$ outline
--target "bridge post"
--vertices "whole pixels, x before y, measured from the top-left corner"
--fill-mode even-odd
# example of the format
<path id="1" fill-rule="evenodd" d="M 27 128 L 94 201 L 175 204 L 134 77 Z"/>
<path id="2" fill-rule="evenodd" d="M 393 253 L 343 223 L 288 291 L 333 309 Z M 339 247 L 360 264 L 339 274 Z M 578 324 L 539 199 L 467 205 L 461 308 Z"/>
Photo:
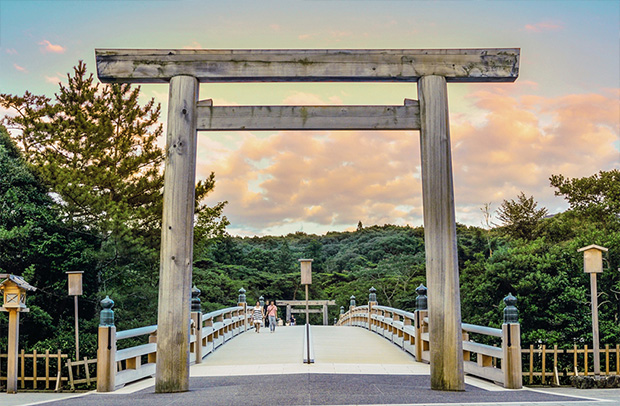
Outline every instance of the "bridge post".
<path id="1" fill-rule="evenodd" d="M 116 366 L 116 328 L 114 324 L 114 314 L 111 309 L 115 303 L 107 296 L 100 302 L 103 309 L 100 314 L 100 324 L 98 330 L 97 372 L 97 392 L 110 392 L 115 390 Z"/>
<path id="2" fill-rule="evenodd" d="M 193 253 L 193 226 L 195 202 L 196 140 L 197 117 L 196 106 L 198 100 L 199 86 L 198 80 L 192 76 L 179 75 L 170 78 L 168 115 L 164 195 L 160 260 L 159 300 L 158 311 L 158 349 L 155 390 L 158 393 L 169 393 L 189 390 L 189 369 L 190 297 Z"/>
<path id="3" fill-rule="evenodd" d="M 243 315 L 243 331 L 245 332 L 247 329 L 247 307 L 246 294 L 245 296 L 246 291 L 243 287 L 239 289 L 239 294 L 238 301 L 237 305 L 243 307 L 242 313 Z"/>
<path id="4" fill-rule="evenodd" d="M 520 338 L 520 325 L 518 319 L 518 311 L 515 306 L 517 299 L 509 293 L 507 297 L 503 299 L 506 305 L 504 312 L 504 322 L 502 326 L 502 339 L 503 357 L 502 368 L 504 376 L 504 387 L 510 389 L 518 389 L 522 388 L 522 362 Z"/>
<path id="5" fill-rule="evenodd" d="M 429 298 L 429 317 L 431 389 L 461 391 L 465 390 L 462 343 L 458 259 L 456 233 L 451 153 L 446 78 L 442 76 L 430 75 L 421 77 L 418 82 L 421 125 L 420 135 L 421 145 L 422 181 L 427 283 L 431 294 Z"/>
<path id="6" fill-rule="evenodd" d="M 194 353 L 195 357 L 195 363 L 202 363 L 203 354 L 202 356 L 202 316 L 201 303 L 199 297 L 201 291 L 194 285 L 191 292 L 192 297 L 191 302 L 191 318 L 193 322 L 193 331 L 195 338 L 194 344 L 190 346 Z"/>
<path id="7" fill-rule="evenodd" d="M 377 305 L 376 296 L 376 289 L 372 286 L 369 290 L 368 314 L 368 327 L 369 331 L 372 331 L 372 324 L 373 322 L 372 315 L 374 311 L 373 306 Z"/>
<path id="8" fill-rule="evenodd" d="M 292 307 L 289 303 L 286 307 L 286 319 L 289 323 L 290 322 L 292 313 Z"/>
<path id="9" fill-rule="evenodd" d="M 323 325 L 326 326 L 328 325 L 328 308 L 327 304 L 324 304 L 323 307 Z"/>
<path id="10" fill-rule="evenodd" d="M 416 290 L 417 295 L 416 302 L 416 307 L 414 323 L 414 333 L 415 353 L 415 357 L 418 362 L 423 362 L 423 354 L 427 349 L 421 334 L 428 332 L 427 327 L 423 320 L 428 316 L 427 303 L 427 289 L 422 283 Z"/>

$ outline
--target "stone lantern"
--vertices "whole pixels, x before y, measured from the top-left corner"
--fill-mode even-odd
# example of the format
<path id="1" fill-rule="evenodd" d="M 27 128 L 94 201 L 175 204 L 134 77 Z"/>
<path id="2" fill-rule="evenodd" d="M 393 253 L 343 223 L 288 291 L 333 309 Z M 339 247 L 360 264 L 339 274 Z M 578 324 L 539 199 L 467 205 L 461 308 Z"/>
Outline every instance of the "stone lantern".
<path id="1" fill-rule="evenodd" d="M 8 274 L 1 274 L 0 279 L 5 278 L 0 284 L 0 288 L 3 292 L 4 305 L 0 309 L 0 311 L 4 311 L 9 313 L 8 346 L 7 356 L 8 360 L 7 365 L 7 393 L 16 393 L 17 389 L 17 382 L 19 331 L 19 314 L 23 312 L 28 312 L 29 310 L 26 306 L 26 292 L 37 290 L 33 286 L 29 285 L 22 277 Z"/>

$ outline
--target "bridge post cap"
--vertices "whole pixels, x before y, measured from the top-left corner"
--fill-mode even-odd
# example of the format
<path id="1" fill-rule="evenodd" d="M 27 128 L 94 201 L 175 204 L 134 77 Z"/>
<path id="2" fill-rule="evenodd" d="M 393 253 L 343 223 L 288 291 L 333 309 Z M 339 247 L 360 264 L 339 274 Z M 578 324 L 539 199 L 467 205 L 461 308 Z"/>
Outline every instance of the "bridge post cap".
<path id="1" fill-rule="evenodd" d="M 111 300 L 107 294 L 106 297 L 100 301 L 100 303 L 101 307 L 105 310 L 109 310 L 114 306 L 114 302 L 112 299 Z"/>
<path id="2" fill-rule="evenodd" d="M 238 292 L 240 293 L 238 294 L 245 294 L 246 292 L 246 291 L 243 287 L 241 288 L 240 288 Z"/>
<path id="3" fill-rule="evenodd" d="M 340 306 L 340 314 L 343 314 L 344 312 L 344 306 Z"/>
<path id="4" fill-rule="evenodd" d="M 201 312 L 201 301 L 199 297 L 197 297 L 201 294 L 201 290 L 197 288 L 198 287 L 194 284 L 193 288 L 191 290 L 191 311 L 194 312 Z"/>
<path id="5" fill-rule="evenodd" d="M 503 299 L 506 306 L 504 309 L 503 314 L 504 323 L 518 323 L 518 309 L 516 308 L 517 298 L 510 293 Z"/>
<path id="6" fill-rule="evenodd" d="M 420 296 L 425 296 L 428 290 L 423 284 L 419 284 L 421 285 L 419 286 L 415 289 L 416 293 Z"/>
<path id="7" fill-rule="evenodd" d="M 355 298 L 355 296 L 353 295 L 349 298 L 354 300 Z"/>
<path id="8" fill-rule="evenodd" d="M 114 300 L 110 299 L 108 295 L 102 300 L 100 302 L 102 309 L 100 313 L 100 326 L 105 327 L 114 327 L 114 313 L 112 309 L 114 305 Z"/>
<path id="9" fill-rule="evenodd" d="M 376 291 L 376 287 L 375 289 L 374 286 L 369 289 L 369 293 L 376 293 L 377 289 Z"/>

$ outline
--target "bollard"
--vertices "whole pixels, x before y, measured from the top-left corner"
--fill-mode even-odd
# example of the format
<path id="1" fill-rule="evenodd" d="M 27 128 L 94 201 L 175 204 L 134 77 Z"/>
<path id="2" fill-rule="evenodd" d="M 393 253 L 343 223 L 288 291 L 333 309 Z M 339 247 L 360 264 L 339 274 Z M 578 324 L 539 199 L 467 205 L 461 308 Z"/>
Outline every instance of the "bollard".
<path id="1" fill-rule="evenodd" d="M 520 325 L 518 321 L 518 310 L 516 306 L 517 299 L 509 293 L 503 300 L 506 305 L 504 312 L 504 322 L 502 326 L 502 342 L 503 356 L 502 369 L 504 377 L 504 387 L 510 389 L 518 389 L 522 388 L 522 370 L 521 355 L 520 332 Z"/>
<path id="2" fill-rule="evenodd" d="M 99 303 L 103 309 L 100 313 L 100 324 L 98 329 L 97 374 L 97 392 L 109 392 L 114 391 L 115 387 L 116 369 L 116 328 L 114 324 L 114 314 L 112 310 L 114 303 L 108 296 Z"/>

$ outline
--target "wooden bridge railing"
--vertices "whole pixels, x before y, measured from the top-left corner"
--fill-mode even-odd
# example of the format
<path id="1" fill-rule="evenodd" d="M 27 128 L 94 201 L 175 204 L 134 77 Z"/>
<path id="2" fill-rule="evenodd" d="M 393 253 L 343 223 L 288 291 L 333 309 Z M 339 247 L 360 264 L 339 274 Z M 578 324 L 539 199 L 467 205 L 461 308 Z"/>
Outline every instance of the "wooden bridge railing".
<path id="1" fill-rule="evenodd" d="M 511 389 L 522 388 L 521 354 L 520 343 L 520 326 L 517 322 L 503 323 L 502 329 L 493 328 L 462 323 L 464 364 L 464 373 L 490 380 Z M 374 302 L 369 302 L 369 305 L 359 306 L 352 305 L 349 311 L 341 315 L 337 325 L 347 325 L 365 328 L 380 335 L 414 356 L 417 361 L 430 363 L 430 345 L 428 325 L 428 310 L 418 310 L 410 312 L 399 309 L 378 305 Z M 496 337 L 501 339 L 501 345 L 496 347 L 470 340 L 470 334 L 477 334 L 489 337 Z"/>
<path id="2" fill-rule="evenodd" d="M 154 375 L 156 371 L 157 349 L 157 325 L 116 332 L 111 309 L 113 302 L 107 298 L 102 301 L 103 308 L 99 330 L 99 337 L 97 371 L 97 392 L 108 392 L 134 381 Z M 246 311 L 245 302 L 240 305 L 219 310 L 204 314 L 198 308 L 191 312 L 190 351 L 190 363 L 201 363 L 204 357 L 229 340 L 253 327 L 248 320 L 252 315 Z M 117 348 L 118 340 L 148 336 L 148 342 L 119 350 Z"/>

